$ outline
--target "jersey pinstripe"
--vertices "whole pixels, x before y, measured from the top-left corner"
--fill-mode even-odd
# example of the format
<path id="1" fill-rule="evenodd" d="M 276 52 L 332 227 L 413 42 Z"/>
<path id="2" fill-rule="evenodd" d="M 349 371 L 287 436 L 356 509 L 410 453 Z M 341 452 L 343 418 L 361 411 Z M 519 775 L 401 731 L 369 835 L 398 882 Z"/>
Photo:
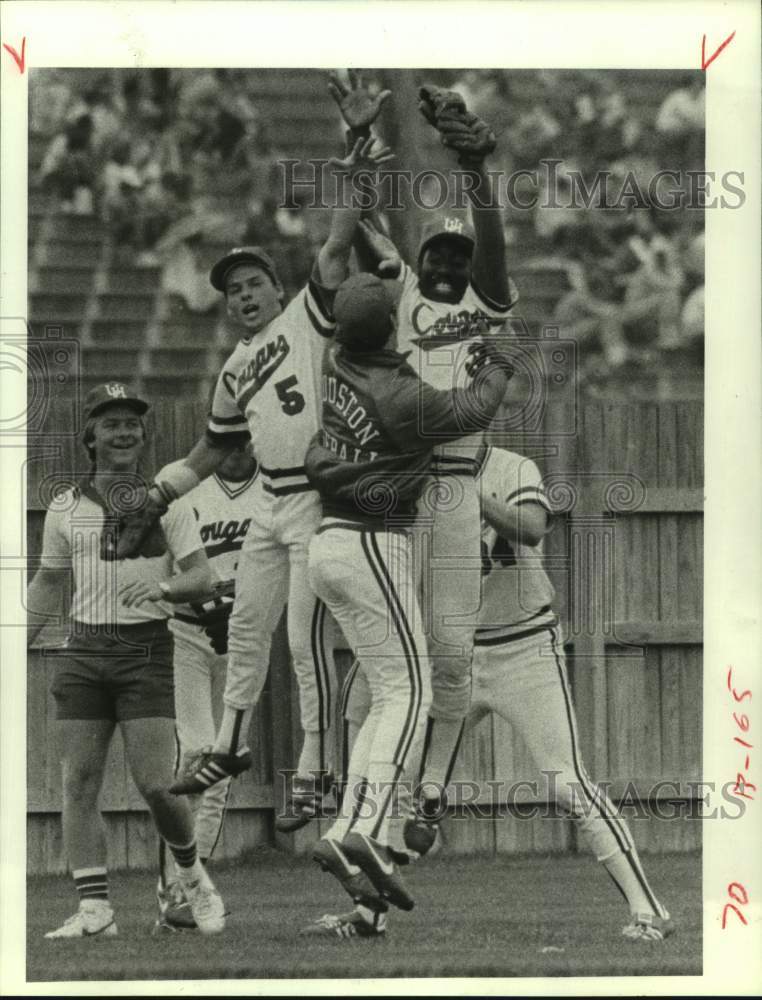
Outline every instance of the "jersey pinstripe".
<path id="1" fill-rule="evenodd" d="M 223 367 L 216 386 L 208 428 L 214 434 L 237 433 L 248 430 L 251 436 L 253 452 L 260 466 L 263 489 L 269 494 L 280 496 L 311 490 L 304 473 L 304 459 L 307 447 L 319 424 L 319 386 L 322 358 L 327 338 L 333 334 L 334 324 L 321 304 L 317 288 L 311 283 L 295 296 L 282 313 L 255 335 L 241 340 Z"/>
<path id="2" fill-rule="evenodd" d="M 475 641 L 476 645 L 487 645 L 541 626 L 555 623 L 556 617 L 551 605 L 556 593 L 543 567 L 543 545 L 531 546 L 508 542 L 483 520 L 482 525 L 482 603 Z M 482 491 L 504 499 L 507 507 L 512 507 L 528 502 L 538 503 L 553 514 L 542 485 L 542 476 L 536 464 L 523 456 L 500 448 L 490 447 L 483 463 L 480 480 Z"/>

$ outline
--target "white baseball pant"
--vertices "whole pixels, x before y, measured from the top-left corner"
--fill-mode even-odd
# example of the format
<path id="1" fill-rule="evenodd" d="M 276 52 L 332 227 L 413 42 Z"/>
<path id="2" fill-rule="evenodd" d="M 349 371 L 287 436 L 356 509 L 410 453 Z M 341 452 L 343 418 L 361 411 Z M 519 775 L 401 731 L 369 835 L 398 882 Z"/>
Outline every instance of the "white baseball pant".
<path id="1" fill-rule="evenodd" d="M 215 675 L 219 678 L 224 677 L 227 657 L 214 653 L 208 637 L 200 626 L 172 619 L 169 624 L 174 637 L 174 673 L 176 729 L 179 746 L 179 771 L 185 770 L 190 759 L 203 748 L 213 745 L 215 740 L 214 695 Z M 222 830 L 230 783 L 229 778 L 212 786 L 201 795 L 189 797 L 194 814 L 196 838 L 200 857 L 207 859 L 212 856 Z"/>
<path id="2" fill-rule="evenodd" d="M 335 678 L 333 655 L 333 625 L 308 582 L 307 559 L 309 541 L 322 518 L 318 495 L 313 491 L 279 497 L 264 495 L 252 511 L 251 523 L 241 550 L 236 577 L 236 595 L 229 625 L 227 678 L 224 695 L 225 705 L 237 710 L 250 708 L 259 698 L 267 676 L 272 636 L 286 604 L 288 640 L 298 685 L 302 729 L 307 733 L 320 735 L 322 747 L 320 769 L 331 770 L 332 750 L 327 741 L 331 723 Z"/>
<path id="3" fill-rule="evenodd" d="M 310 544 L 309 574 L 311 584 L 331 610 L 363 667 L 370 693 L 370 708 L 355 742 L 348 773 L 364 777 L 378 792 L 381 782 L 376 776 L 390 777 L 388 793 L 376 802 L 377 812 L 366 832 L 378 837 L 388 821 L 395 785 L 420 740 L 431 698 L 430 669 L 417 606 L 412 539 L 404 532 L 368 529 L 327 517 Z"/>

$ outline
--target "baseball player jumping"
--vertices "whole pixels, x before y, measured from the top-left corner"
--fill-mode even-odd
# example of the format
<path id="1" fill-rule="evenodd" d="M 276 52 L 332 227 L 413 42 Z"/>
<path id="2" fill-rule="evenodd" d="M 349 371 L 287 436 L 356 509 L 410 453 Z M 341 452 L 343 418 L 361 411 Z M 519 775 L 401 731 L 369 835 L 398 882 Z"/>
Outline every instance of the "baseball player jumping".
<path id="1" fill-rule="evenodd" d="M 417 501 L 429 479 L 433 445 L 422 424 L 446 441 L 462 436 L 465 427 L 487 426 L 504 396 L 508 367 L 492 345 L 473 346 L 469 357 L 473 382 L 468 388 L 436 390 L 421 380 L 397 349 L 395 298 L 380 278 L 360 273 L 344 282 L 335 296 L 336 342 L 325 354 L 322 382 L 322 427 L 308 450 L 305 465 L 309 479 L 320 492 L 324 515 L 309 548 L 309 576 L 313 589 L 328 605 L 362 664 L 370 689 L 370 708 L 353 747 L 340 814 L 325 837 L 317 843 L 313 857 L 337 878 L 355 900 L 374 915 L 385 910 L 387 902 L 408 911 L 414 902 L 401 879 L 388 844 L 390 811 L 400 776 L 422 733 L 430 700 L 430 670 L 418 607 L 410 530 L 415 520 Z"/>
<path id="2" fill-rule="evenodd" d="M 398 350 L 410 352 L 409 362 L 422 380 L 440 390 L 468 385 L 468 350 L 485 325 L 500 328 L 518 297 L 507 271 L 502 221 L 484 159 L 495 149 L 495 137 L 488 125 L 467 110 L 460 95 L 424 86 L 419 107 L 426 120 L 439 131 L 444 145 L 455 153 L 470 203 L 473 225 L 462 212 L 434 213 L 424 226 L 418 248 L 417 273 L 405 263 L 400 268 L 401 295 L 397 312 Z M 449 443 L 441 442 L 435 449 L 434 472 L 443 486 L 439 492 L 431 492 L 429 509 L 422 512 L 418 550 L 428 549 L 428 560 L 422 558 L 424 617 L 432 666 L 432 704 L 425 738 L 420 807 L 422 815 L 436 815 L 455 760 L 469 703 L 473 636 L 480 604 L 480 515 L 476 477 L 482 432 Z M 372 102 L 357 73 L 352 73 L 348 85 L 334 74 L 329 88 L 353 136 L 367 136 L 380 108 L 379 97 Z M 368 218 L 358 224 L 368 250 L 380 259 L 389 256 L 390 244 Z M 435 443 L 436 429 L 426 429 Z"/>
<path id="3" fill-rule="evenodd" d="M 260 495 L 257 464 L 247 443 L 232 450 L 213 474 L 188 494 L 184 501 L 193 509 L 213 577 L 218 585 L 218 595 L 208 601 L 176 606 L 169 625 L 174 637 L 174 676 L 177 738 L 179 746 L 178 774 L 186 774 L 194 770 L 200 754 L 208 750 L 215 740 L 213 687 L 217 678 L 225 678 L 228 622 L 233 602 L 233 582 L 241 549 L 250 523 L 252 506 Z M 195 828 L 199 857 L 205 865 L 212 856 L 221 834 L 229 790 L 230 778 L 209 787 L 202 795 L 188 797 L 195 816 Z M 161 840 L 157 897 L 160 906 L 158 926 L 171 928 L 196 926 L 192 912 L 172 867 L 168 865 L 165 844 Z"/>
<path id="4" fill-rule="evenodd" d="M 472 705 L 469 723 L 476 723 L 490 711 L 498 713 L 521 735 L 540 771 L 553 778 L 548 792 L 563 810 L 576 819 L 579 833 L 626 900 L 631 917 L 621 934 L 634 941 L 661 941 L 675 931 L 673 921 L 652 890 L 642 868 L 630 831 L 605 792 L 591 780 L 580 757 L 579 740 L 558 622 L 552 606 L 554 591 L 542 565 L 542 540 L 551 525 L 551 514 L 536 463 L 512 452 L 493 447 L 488 450 L 482 470 L 484 600 L 475 640 Z M 306 929 L 309 934 L 372 937 L 384 932 L 384 924 L 360 906 L 352 914 L 324 916 Z M 371 693 L 362 668 L 351 672 L 343 697 L 353 732 L 367 716 Z M 405 826 L 405 841 L 417 854 L 425 854 L 435 840 L 436 824 L 419 822 Z"/>
<path id="5" fill-rule="evenodd" d="M 250 767 L 251 753 L 246 742 L 250 720 L 267 674 L 272 634 L 287 603 L 289 643 L 299 686 L 303 744 L 294 781 L 294 801 L 310 814 L 325 785 L 330 750 L 325 743 L 331 720 L 333 662 L 325 636 L 326 612 L 309 587 L 306 570 L 308 541 L 320 520 L 320 501 L 304 474 L 304 454 L 318 424 L 318 386 L 325 339 L 334 332 L 328 302 L 347 273 L 348 258 L 359 210 L 345 206 L 333 211 L 329 232 L 308 285 L 284 308 L 284 292 L 272 259 L 259 247 L 234 248 L 211 269 L 211 284 L 225 295 L 228 312 L 245 333 L 219 375 L 206 433 L 184 460 L 159 472 L 142 517 L 149 521 L 214 471 L 233 446 L 250 438 L 262 481 L 262 500 L 251 512 L 251 522 L 239 559 L 235 602 L 229 626 L 228 663 L 222 720 L 212 752 L 203 755 L 194 773 L 173 783 L 174 794 L 197 793 Z M 386 148 L 373 149 L 373 140 L 358 141 L 345 159 L 332 161 L 346 187 L 355 172 L 373 170 L 392 156 Z M 351 206 L 351 190 L 340 194 L 340 205 Z"/>

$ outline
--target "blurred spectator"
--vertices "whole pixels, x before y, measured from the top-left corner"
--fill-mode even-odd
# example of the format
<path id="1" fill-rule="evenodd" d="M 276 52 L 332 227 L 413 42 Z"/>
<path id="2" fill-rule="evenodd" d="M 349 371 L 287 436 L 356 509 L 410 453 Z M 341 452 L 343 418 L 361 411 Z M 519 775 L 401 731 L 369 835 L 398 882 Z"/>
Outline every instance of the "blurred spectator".
<path id="1" fill-rule="evenodd" d="M 641 344 L 656 340 L 659 347 L 668 348 L 678 347 L 680 343 L 681 290 L 684 282 L 684 276 L 675 247 L 666 236 L 656 232 L 648 241 L 641 236 L 632 236 L 628 244 L 640 263 L 638 268 L 624 278 L 625 288 L 624 303 L 622 313 L 623 326 L 629 342 Z"/>
<path id="2" fill-rule="evenodd" d="M 63 132 L 53 138 L 45 154 L 40 170 L 40 179 L 43 189 L 60 198 L 60 211 L 78 214 L 91 214 L 94 208 L 93 189 L 96 174 L 95 167 L 95 152 L 92 144 L 93 122 L 90 114 L 83 114 L 67 125 Z"/>
<path id="3" fill-rule="evenodd" d="M 618 368 L 628 359 L 628 350 L 625 340 L 621 314 L 620 294 L 613 284 L 609 272 L 601 266 L 593 266 L 586 274 L 584 268 L 578 266 L 569 270 L 569 276 L 572 287 L 557 304 L 554 319 L 562 328 L 562 334 L 577 340 L 581 348 L 582 365 L 588 364 L 591 358 L 600 355 L 608 368 Z"/>
<path id="4" fill-rule="evenodd" d="M 49 138 L 57 134 L 63 127 L 73 100 L 72 88 L 66 71 L 50 69 L 43 71 L 34 71 L 29 74 L 29 111 L 31 128 L 36 133 Z"/>
<path id="5" fill-rule="evenodd" d="M 179 242 L 166 249 L 160 244 L 158 249 L 159 255 L 164 257 L 161 284 L 163 290 L 168 294 L 179 296 L 192 312 L 203 314 L 208 312 L 219 304 L 219 295 L 209 281 L 209 267 L 203 255 L 201 234 L 197 234 Z"/>
<path id="6" fill-rule="evenodd" d="M 704 169 L 705 93 L 704 74 L 697 71 L 688 75 L 684 86 L 673 91 L 662 102 L 656 117 L 655 127 L 660 139 L 662 161 L 673 169 L 694 170 Z"/>

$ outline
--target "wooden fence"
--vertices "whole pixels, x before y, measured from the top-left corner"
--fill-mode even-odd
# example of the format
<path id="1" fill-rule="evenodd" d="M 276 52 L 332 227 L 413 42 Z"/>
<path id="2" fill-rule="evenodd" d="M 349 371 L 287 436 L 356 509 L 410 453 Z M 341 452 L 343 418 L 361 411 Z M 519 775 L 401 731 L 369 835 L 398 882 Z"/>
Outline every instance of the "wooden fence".
<path id="1" fill-rule="evenodd" d="M 564 515 L 547 540 L 547 560 L 568 638 L 569 667 L 584 758 L 595 780 L 610 782 L 613 797 L 621 801 L 640 849 L 687 850 L 700 845 L 700 820 L 687 818 L 696 803 L 690 784 L 701 778 L 703 411 L 701 403 L 655 403 L 585 402 L 558 435 L 503 432 L 495 442 L 535 458 L 546 476 L 548 489 Z M 468 731 L 455 778 L 479 782 L 480 816 L 471 808 L 457 809 L 444 825 L 443 840 L 449 850 L 525 852 L 578 849 L 570 821 L 518 815 L 532 806 L 542 806 L 542 783 L 523 744 L 502 720 L 490 716 Z M 235 782 L 218 855 L 225 857 L 277 839 L 283 849 L 306 851 L 317 833 L 316 824 L 290 839 L 273 835 L 273 813 L 283 794 L 283 772 L 295 767 L 298 744 L 298 704 L 282 625 L 275 638 L 269 679 L 252 724 L 253 770 Z M 57 658 L 42 649 L 30 653 L 28 676 L 28 871 L 63 870 L 60 828 L 60 780 L 49 689 Z M 28 555 L 32 569 L 40 550 L 45 497 L 52 483 L 88 466 L 74 433 L 76 414 L 72 403 L 60 402 L 47 412 L 44 437 L 30 439 L 28 473 Z M 118 736 L 112 748 L 103 800 L 112 866 L 152 865 L 156 842 L 146 810 L 129 776 Z M 180 401 L 156 406 L 147 458 L 153 468 L 186 452 L 204 428 L 202 409 Z M 521 779 L 538 782 L 539 794 L 523 795 L 506 807 L 505 788 Z M 653 813 L 658 805 L 678 817 L 664 820 Z M 339 653 L 340 674 L 348 668 L 348 655 Z M 48 630 L 46 642 L 55 642 L 56 630 Z"/>

